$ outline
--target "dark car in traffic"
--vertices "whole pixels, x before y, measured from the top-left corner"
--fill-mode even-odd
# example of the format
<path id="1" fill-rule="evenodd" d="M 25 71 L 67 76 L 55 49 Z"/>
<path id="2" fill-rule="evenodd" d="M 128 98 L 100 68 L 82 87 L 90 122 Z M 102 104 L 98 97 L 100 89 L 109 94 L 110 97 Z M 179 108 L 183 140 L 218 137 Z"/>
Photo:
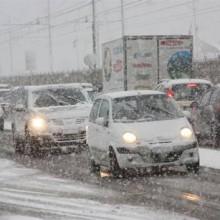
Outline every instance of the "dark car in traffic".
<path id="1" fill-rule="evenodd" d="M 194 128 L 200 141 L 205 140 L 211 141 L 212 145 L 215 147 L 220 147 L 220 85 L 218 85 L 213 87 L 203 95 L 199 101 L 194 102 L 191 104 L 192 110 L 192 118 L 194 126 Z"/>

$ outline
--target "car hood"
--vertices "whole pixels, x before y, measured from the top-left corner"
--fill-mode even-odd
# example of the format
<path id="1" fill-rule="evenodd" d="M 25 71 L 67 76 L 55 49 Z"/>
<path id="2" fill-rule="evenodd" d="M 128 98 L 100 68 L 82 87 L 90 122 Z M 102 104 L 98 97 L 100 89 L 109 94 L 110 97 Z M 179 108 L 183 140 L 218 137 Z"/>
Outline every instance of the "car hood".
<path id="1" fill-rule="evenodd" d="M 114 131 L 115 134 L 120 135 L 121 138 L 125 132 L 130 132 L 136 135 L 137 139 L 137 144 L 140 145 L 149 145 L 153 146 L 164 145 L 180 144 L 184 144 L 186 142 L 190 142 L 195 141 L 195 137 L 193 136 L 192 140 L 187 140 L 189 141 L 183 140 L 183 139 L 180 134 L 180 130 L 185 127 L 190 128 L 192 129 L 187 119 L 183 117 L 183 118 L 174 119 L 170 120 L 155 121 L 128 123 L 114 123 L 113 127 Z"/>
<path id="2" fill-rule="evenodd" d="M 85 103 L 87 104 L 79 104 L 72 106 L 64 106 L 45 108 L 35 108 L 31 110 L 32 115 L 42 115 L 48 121 L 49 131 L 52 132 L 63 132 L 68 133 L 77 132 L 81 130 L 85 130 L 85 127 L 87 122 L 91 107 L 91 104 Z"/>
<path id="3" fill-rule="evenodd" d="M 56 107 L 40 108 L 36 108 L 32 109 L 32 113 L 35 114 L 40 114 L 44 115 L 47 119 L 64 119 L 82 117 L 88 117 L 91 106 L 91 104 L 76 104 L 78 105 L 70 106 L 62 106 Z"/>

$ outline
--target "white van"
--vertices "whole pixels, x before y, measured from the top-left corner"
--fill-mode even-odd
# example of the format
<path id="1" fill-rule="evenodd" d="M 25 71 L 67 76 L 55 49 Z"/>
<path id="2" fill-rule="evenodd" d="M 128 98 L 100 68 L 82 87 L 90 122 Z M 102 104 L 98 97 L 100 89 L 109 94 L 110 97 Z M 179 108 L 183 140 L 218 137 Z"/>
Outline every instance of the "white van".
<path id="1" fill-rule="evenodd" d="M 89 148 L 91 165 L 92 171 L 98 170 L 102 166 L 109 168 L 113 174 L 118 174 L 123 169 L 134 168 L 142 169 L 156 167 L 185 166 L 188 171 L 199 172 L 199 162 L 198 145 L 191 126 L 186 118 L 173 99 L 158 91 L 142 91 L 128 91 L 111 93 L 102 95 L 96 98 L 90 113 L 87 131 L 87 143 Z"/>

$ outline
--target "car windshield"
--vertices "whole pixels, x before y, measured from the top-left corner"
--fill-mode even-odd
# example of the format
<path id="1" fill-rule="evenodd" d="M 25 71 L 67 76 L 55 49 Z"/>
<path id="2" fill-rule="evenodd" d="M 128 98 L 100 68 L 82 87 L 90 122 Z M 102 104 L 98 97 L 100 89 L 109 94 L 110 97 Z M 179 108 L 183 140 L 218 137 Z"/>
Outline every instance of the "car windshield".
<path id="1" fill-rule="evenodd" d="M 33 92 L 34 106 L 35 107 L 42 107 L 59 106 L 74 105 L 78 103 L 81 103 L 86 101 L 85 97 L 83 94 L 80 90 L 81 89 L 65 88 L 53 88 L 51 89 L 46 89 L 38 91 Z"/>
<path id="2" fill-rule="evenodd" d="M 194 83 L 190 83 L 186 84 L 181 84 L 173 85 L 172 89 L 174 93 L 174 96 L 175 100 L 179 101 L 183 100 L 187 100 L 191 101 L 197 99 L 203 95 L 211 86 L 210 84 Z"/>
<path id="3" fill-rule="evenodd" d="M 0 98 L 3 98 L 9 95 L 10 92 L 8 91 L 0 91 Z"/>
<path id="4" fill-rule="evenodd" d="M 113 99 L 112 115 L 115 122 L 143 121 L 147 121 L 166 120 L 179 118 L 184 116 L 182 113 L 176 105 L 173 99 L 165 96 L 166 95 L 160 94 L 158 95 L 143 95 L 133 96 L 118 98 Z"/>

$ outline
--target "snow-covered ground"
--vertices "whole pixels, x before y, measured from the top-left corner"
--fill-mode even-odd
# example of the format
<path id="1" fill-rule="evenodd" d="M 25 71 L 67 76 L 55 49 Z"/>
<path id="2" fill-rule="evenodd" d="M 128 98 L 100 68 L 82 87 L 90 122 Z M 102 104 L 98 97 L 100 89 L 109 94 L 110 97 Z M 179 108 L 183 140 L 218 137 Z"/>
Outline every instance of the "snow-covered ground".
<path id="1" fill-rule="evenodd" d="M 118 219 L 123 220 L 133 220 L 137 219 L 150 220 L 154 219 L 161 220 L 185 220 L 187 219 L 192 220 L 193 218 L 182 215 L 172 212 L 145 207 L 116 204 L 111 204 L 111 202 L 101 203 L 94 199 L 96 197 L 105 197 L 110 199 L 119 195 L 113 190 L 104 189 L 101 187 L 77 182 L 77 181 L 61 179 L 45 174 L 36 169 L 28 169 L 12 161 L 5 159 L 0 159 L 0 210 L 4 212 L 0 217 L 1 220 L 22 220 L 67 219 L 83 219 L 88 220 L 92 219 L 101 220 L 103 219 L 114 220 Z M 14 215 L 14 212 L 11 215 L 7 214 L 7 207 L 21 209 L 27 211 L 27 216 Z M 39 218 L 35 218 L 36 213 L 39 213 Z M 6 207 L 6 210 L 2 210 L 2 207 Z M 35 215 L 31 215 L 30 213 L 35 213 Z"/>
<path id="2" fill-rule="evenodd" d="M 200 165 L 204 167 L 212 168 L 216 169 L 220 169 L 220 150 L 217 150 L 202 148 L 199 149 L 200 159 Z"/>

